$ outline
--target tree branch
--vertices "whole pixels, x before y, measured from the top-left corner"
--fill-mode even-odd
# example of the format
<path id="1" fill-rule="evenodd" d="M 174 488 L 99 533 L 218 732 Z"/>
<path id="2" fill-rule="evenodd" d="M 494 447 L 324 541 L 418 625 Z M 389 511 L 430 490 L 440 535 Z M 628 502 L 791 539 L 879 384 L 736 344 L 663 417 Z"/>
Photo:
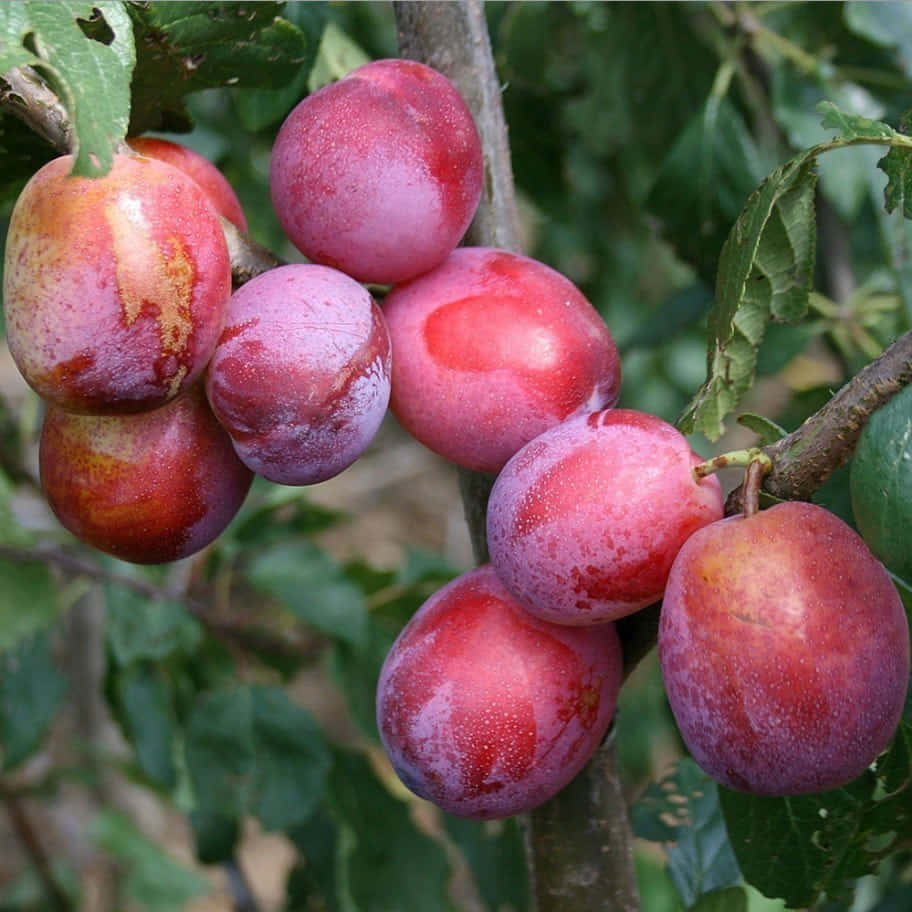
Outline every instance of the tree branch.
<path id="1" fill-rule="evenodd" d="M 119 586 L 142 595 L 152 601 L 172 601 L 182 605 L 214 636 L 231 646 L 242 648 L 245 653 L 252 652 L 280 659 L 298 661 L 314 659 L 325 647 L 328 640 L 317 634 L 309 635 L 305 642 L 293 640 L 286 635 L 277 635 L 261 627 L 255 627 L 244 621 L 236 622 L 224 618 L 214 617 L 205 602 L 191 597 L 187 593 L 166 588 L 144 579 L 114 572 L 78 555 L 56 548 L 29 549 L 0 544 L 0 558 L 18 562 L 40 562 L 56 566 L 68 573 Z"/>
<path id="2" fill-rule="evenodd" d="M 68 112 L 55 94 L 31 67 L 20 67 L 9 72 L 0 79 L 0 107 L 6 108 L 62 154 L 71 151 L 74 145 L 74 134 Z"/>
<path id="3" fill-rule="evenodd" d="M 796 430 L 775 443 L 763 448 L 774 464 L 763 482 L 763 490 L 777 498 L 787 500 L 807 500 L 840 467 L 850 459 L 863 429 L 872 414 L 912 381 L 912 332 L 907 332 L 886 349 L 880 357 L 866 366 L 847 383 L 817 412 L 812 415 Z M 740 512 L 742 504 L 742 486 L 729 495 L 725 510 L 729 514 Z"/>
<path id="4" fill-rule="evenodd" d="M 597 752 L 584 771 L 556 797 L 526 817 L 527 856 L 538 912 L 633 912 L 639 907 L 630 829 L 615 762 L 612 735 Z M 401 53 L 435 67 L 452 80 L 468 103 L 481 135 L 485 166 L 485 183 L 479 208 L 465 241 L 475 246 L 494 246 L 521 252 L 522 242 L 505 119 L 481 0 L 460 0 L 456 2 L 394 2 Z M 477 561 L 487 560 L 485 525 L 486 504 L 494 478 L 462 470 L 460 474 L 460 488 Z"/>
<path id="5" fill-rule="evenodd" d="M 6 808 L 15 834 L 34 869 L 46 895 L 50 908 L 56 912 L 72 912 L 75 908 L 70 898 L 58 882 L 53 872 L 49 857 L 24 808 L 17 795 L 0 782 L 0 799 Z"/>

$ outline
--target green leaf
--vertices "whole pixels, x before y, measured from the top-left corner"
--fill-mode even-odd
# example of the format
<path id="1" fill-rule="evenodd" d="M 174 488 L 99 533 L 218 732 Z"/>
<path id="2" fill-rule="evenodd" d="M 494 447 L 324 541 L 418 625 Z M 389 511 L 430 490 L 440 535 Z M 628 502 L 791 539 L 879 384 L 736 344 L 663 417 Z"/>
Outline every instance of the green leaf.
<path id="1" fill-rule="evenodd" d="M 690 907 L 705 893 L 737 884 L 742 878 L 729 841 L 719 802 L 719 787 L 689 758 L 683 758 L 674 770 L 657 783 L 651 784 L 633 809 L 632 822 L 636 836 L 667 844 L 669 874 L 685 906 Z"/>
<path id="2" fill-rule="evenodd" d="M 50 570 L 46 564 L 39 562 L 23 562 L 0 557 L 0 654 L 14 647 L 24 639 L 39 631 L 47 628 L 56 619 L 59 609 L 58 596 Z"/>
<path id="3" fill-rule="evenodd" d="M 852 510 L 858 530 L 876 556 L 893 572 L 906 579 L 912 579 L 912 550 L 909 546 L 908 532 L 912 525 L 912 386 L 907 386 L 873 414 L 862 432 L 851 462 L 850 485 Z"/>
<path id="4" fill-rule="evenodd" d="M 688 912 L 747 912 L 748 906 L 748 897 L 743 887 L 735 886 L 709 892 L 702 895 L 697 902 L 688 908 Z"/>
<path id="5" fill-rule="evenodd" d="M 288 834 L 302 857 L 301 861 L 290 873 L 286 886 L 287 912 L 309 912 L 314 908 L 340 909 L 341 904 L 336 902 L 337 889 L 336 858 L 338 848 L 339 828 L 331 815 L 325 807 L 321 807 L 308 821 L 291 829 Z M 319 900 L 321 904 L 315 904 L 314 900 Z"/>
<path id="6" fill-rule="evenodd" d="M 333 637 L 356 646 L 364 645 L 367 633 L 367 611 L 362 591 L 346 578 L 339 566 L 329 555 L 311 542 L 302 539 L 280 543 L 257 554 L 247 567 L 247 579 L 252 586 L 275 597 L 301 620 L 313 627 Z"/>
<path id="7" fill-rule="evenodd" d="M 139 769 L 154 783 L 168 791 L 177 785 L 177 774 L 174 759 L 174 746 L 175 730 L 170 692 L 162 671 L 151 664 L 145 663 L 131 666 L 117 676 L 119 714 L 126 734 L 134 749 Z"/>
<path id="8" fill-rule="evenodd" d="M 44 74 L 66 108 L 74 125 L 76 144 L 73 173 L 90 176 L 104 175 L 110 168 L 115 150 L 126 134 L 130 111 L 130 83 L 135 62 L 135 51 L 130 20 L 121 2 L 96 4 L 74 0 L 59 0 L 55 2 L 12 3 L 0 5 L 0 73 L 25 64 L 33 65 Z"/>
<path id="9" fill-rule="evenodd" d="M 445 815 L 444 822 L 447 832 L 462 851 L 468 862 L 482 898 L 488 908 L 496 910 L 506 907 L 517 911 L 529 909 L 530 905 L 527 864 L 522 834 L 516 818 L 483 822 Z"/>
<path id="10" fill-rule="evenodd" d="M 250 798 L 250 809 L 268 829 L 284 830 L 308 818 L 318 806 L 329 772 L 330 756 L 320 728 L 309 713 L 293 704 L 282 689 L 269 687 L 253 687 L 253 705 L 254 743 L 256 763 Z"/>
<path id="11" fill-rule="evenodd" d="M 165 601 L 153 600 L 123 586 L 106 585 L 107 607 L 107 623 L 106 630 L 108 643 L 118 664 L 125 665 L 144 659 L 160 660 L 176 652 L 192 653 L 200 643 L 202 636 L 200 625 L 181 604 L 171 600 Z"/>
<path id="12" fill-rule="evenodd" d="M 340 827 L 337 863 L 338 895 L 348 897 L 350 904 L 342 907 L 352 912 L 398 912 L 402 910 L 420 910 L 424 912 L 449 912 L 453 908 L 447 892 L 447 884 L 451 875 L 449 862 L 443 847 L 417 828 L 411 817 L 408 804 L 393 797 L 378 780 L 364 756 L 349 752 L 336 752 L 330 782 L 331 803 Z"/>
<path id="13" fill-rule="evenodd" d="M 878 162 L 878 166 L 888 176 L 888 181 L 884 190 L 884 204 L 887 212 L 891 213 L 898 208 L 905 219 L 912 219 L 912 149 L 905 147 L 898 147 L 894 146 Z"/>
<path id="14" fill-rule="evenodd" d="M 29 757 L 38 748 L 66 695 L 67 683 L 54 661 L 48 636 L 41 633 L 20 644 L 17 649 L 0 656 L 0 752 L 4 770 L 13 769 Z"/>
<path id="15" fill-rule="evenodd" d="M 298 3 L 286 9 L 289 19 L 304 31 L 312 45 L 318 48 L 313 65 L 309 68 L 302 65 L 292 79 L 276 88 L 251 88 L 235 90 L 233 94 L 234 102 L 240 121 L 246 130 L 256 132 L 280 122 L 299 101 L 325 83 L 314 84 L 314 74 L 325 70 L 324 50 L 328 34 L 340 31 L 334 23 L 327 24 L 328 11 L 325 3 Z M 369 59 L 362 51 L 363 63 Z M 331 76 L 326 82 L 339 76 Z"/>
<path id="16" fill-rule="evenodd" d="M 903 721 L 888 751 L 879 758 L 874 772 L 869 771 L 843 788 L 817 794 L 794 797 L 763 797 L 720 789 L 722 807 L 734 851 L 746 880 L 768 897 L 781 897 L 789 907 L 813 906 L 825 897 L 835 902 L 849 901 L 857 879 L 875 872 L 880 862 L 894 851 L 895 835 L 912 830 L 912 766 L 912 733 L 908 721 Z"/>
<path id="17" fill-rule="evenodd" d="M 775 422 L 763 416 L 751 413 L 742 413 L 737 420 L 738 424 L 752 431 L 758 435 L 757 445 L 764 446 L 774 443 L 787 435 L 787 431 Z"/>
<path id="18" fill-rule="evenodd" d="M 27 546 L 33 543 L 35 539 L 34 534 L 24 529 L 18 520 L 13 510 L 12 501 L 15 489 L 13 484 L 4 472 L 0 469 L 0 544 L 16 546 Z"/>
<path id="19" fill-rule="evenodd" d="M 663 232 L 672 242 L 683 258 L 694 265 L 702 278 L 709 283 L 716 269 L 718 252 L 746 199 L 767 171 L 749 130 L 738 110 L 726 99 L 710 98 L 678 137 L 664 162 L 646 202 L 646 208 L 662 220 Z"/>
<path id="20" fill-rule="evenodd" d="M 307 80 L 307 88 L 309 92 L 314 92 L 326 85 L 343 77 L 356 68 L 369 62 L 370 58 L 360 46 L 333 22 L 329 22 L 322 35 L 317 56 Z"/>
<path id="21" fill-rule="evenodd" d="M 812 151 L 798 156 L 774 171 L 752 195 L 727 238 L 720 254 L 715 303 L 709 318 L 710 332 L 707 379 L 678 423 L 684 433 L 702 432 L 711 440 L 719 439 L 724 430 L 723 420 L 736 406 L 753 382 L 758 350 L 769 318 L 793 323 L 805 315 L 812 284 L 815 258 L 816 226 L 814 215 L 815 170 Z"/>
<path id="22" fill-rule="evenodd" d="M 258 817 L 266 828 L 280 830 L 294 826 L 306 820 L 319 805 L 329 769 L 330 758 L 322 733 L 310 714 L 293 704 L 282 689 L 255 685 L 202 694 L 192 709 L 186 732 L 186 761 L 197 804 L 197 812 L 210 819 L 219 817 L 236 820 L 248 813 Z"/>
<path id="23" fill-rule="evenodd" d="M 854 32 L 879 45 L 898 48 L 897 63 L 902 66 L 907 76 L 912 76 L 912 8 L 906 3 L 849 0 L 843 6 L 843 14 L 846 25 Z"/>
<path id="24" fill-rule="evenodd" d="M 883 122 L 855 114 L 845 112 L 831 101 L 821 101 L 817 106 L 817 112 L 823 116 L 821 122 L 824 127 L 838 130 L 842 139 L 892 139 L 899 135 L 891 126 Z"/>
<path id="25" fill-rule="evenodd" d="M 208 893 L 211 887 L 202 876 L 180 864 L 157 845 L 142 834 L 127 817 L 114 811 L 103 811 L 94 818 L 91 825 L 91 834 L 95 844 L 117 862 L 123 878 L 123 885 L 126 895 L 148 912 L 173 912 L 184 907 L 191 901 Z"/>
<path id="26" fill-rule="evenodd" d="M 134 107 L 129 130 L 135 134 L 149 130 L 186 131 L 192 126 L 183 99 L 190 93 L 220 86 L 280 88 L 287 86 L 303 70 L 308 73 L 316 54 L 318 38 L 279 16 L 284 4 L 272 2 L 249 3 L 153 2 L 146 4 L 130 4 L 128 8 L 138 34 L 136 74 L 133 83 Z"/>

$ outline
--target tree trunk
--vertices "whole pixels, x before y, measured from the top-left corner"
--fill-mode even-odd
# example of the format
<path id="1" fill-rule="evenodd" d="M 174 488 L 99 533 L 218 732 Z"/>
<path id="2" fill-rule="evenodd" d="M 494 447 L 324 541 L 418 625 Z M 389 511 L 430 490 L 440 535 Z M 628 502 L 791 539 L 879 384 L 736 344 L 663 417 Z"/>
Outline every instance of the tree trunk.
<path id="1" fill-rule="evenodd" d="M 635 912 L 639 907 L 632 849 L 632 837 L 616 766 L 613 731 L 582 773 L 556 797 L 526 816 L 527 849 L 532 892 L 538 912 Z M 514 189 L 506 124 L 481 0 L 457 0 L 453 2 L 393 2 L 402 55 L 432 65 L 455 83 L 472 111 L 482 139 L 485 180 L 481 203 L 464 242 L 474 246 L 493 246 L 522 253 L 522 232 Z M 460 473 L 460 488 L 477 561 L 487 560 L 484 523 L 485 507 L 493 478 L 465 471 Z"/>

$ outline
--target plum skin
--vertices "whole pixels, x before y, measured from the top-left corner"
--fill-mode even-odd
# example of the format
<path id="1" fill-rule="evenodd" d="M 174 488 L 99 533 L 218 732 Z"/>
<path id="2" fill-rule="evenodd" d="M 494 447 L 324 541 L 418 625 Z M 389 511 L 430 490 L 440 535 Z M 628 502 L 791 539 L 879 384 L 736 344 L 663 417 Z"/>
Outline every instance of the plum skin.
<path id="1" fill-rule="evenodd" d="M 552 797 L 576 775 L 599 745 L 613 717 L 623 670 L 619 639 L 612 624 L 580 630 L 548 624 L 527 614 L 502 586 L 489 564 L 462 575 L 431 596 L 403 629 L 383 664 L 377 691 L 377 718 L 383 744 L 398 776 L 413 792 L 455 815 L 482 819 L 505 817 L 532 809 Z"/>
<path id="2" fill-rule="evenodd" d="M 309 260 L 334 267 L 363 282 L 395 284 L 427 271 L 444 259 L 464 235 L 480 199 L 483 170 L 481 143 L 471 114 L 452 82 L 435 70 L 416 61 L 389 59 L 370 62 L 302 100 L 286 119 L 275 138 L 270 167 L 270 188 L 274 209 L 289 239 Z"/>
<path id="3" fill-rule="evenodd" d="M 570 280 L 541 262 L 497 248 L 459 248 L 430 273 L 394 288 L 382 302 L 394 350 L 390 409 L 409 433 L 433 451 L 462 467 L 494 474 L 528 441 L 570 416 L 612 406 L 618 398 L 621 379 L 620 359 L 612 336 L 601 317 Z"/>
<path id="4" fill-rule="evenodd" d="M 658 654 L 669 701 L 682 736 L 697 763 L 713 778 L 734 789 L 762 795 L 796 795 L 838 788 L 862 774 L 888 744 L 901 718 L 909 676 L 909 630 L 903 606 L 887 573 L 854 530 L 821 506 L 789 501 L 747 517 L 734 516 L 697 531 L 682 548 L 673 565 L 663 603 L 658 640 Z"/>
<path id="5" fill-rule="evenodd" d="M 51 405 L 46 414 L 40 439 L 39 460 L 41 486 L 55 515 L 72 534 L 93 547 L 126 561 L 145 564 L 170 562 L 189 556 L 212 542 L 236 515 L 248 493 L 254 475 L 237 458 L 228 437 L 209 408 L 199 384 L 160 409 L 133 415 L 109 416 L 79 415 Z"/>
<path id="6" fill-rule="evenodd" d="M 155 137 L 142 136 L 129 138 L 128 143 L 135 152 L 167 163 L 178 169 L 195 181 L 204 191 L 217 212 L 231 222 L 242 232 L 247 232 L 247 223 L 241 206 L 234 189 L 219 169 L 201 154 L 186 146 L 167 140 Z"/>
<path id="7" fill-rule="evenodd" d="M 31 178 L 16 203 L 11 220 L 5 255 L 4 303 L 10 352 L 27 382 L 45 399 L 70 410 L 92 414 L 119 414 L 159 407 L 190 386 L 206 367 L 222 327 L 223 311 L 231 290 L 230 261 L 220 222 L 205 194 L 190 178 L 163 162 L 129 154 L 118 154 L 108 175 L 94 179 L 69 176 L 73 156 L 63 156 L 46 164 Z"/>
<path id="8" fill-rule="evenodd" d="M 723 516 L 722 492 L 715 476 L 697 480 L 691 470 L 699 460 L 680 431 L 657 417 L 628 409 L 612 409 L 572 418 L 538 436 L 512 457 L 496 480 L 487 504 L 487 540 L 492 564 L 509 590 L 536 616 L 558 624 L 583 625 L 619 619 L 660 599 L 675 555 L 693 531 Z"/>
<path id="9" fill-rule="evenodd" d="M 292 485 L 314 484 L 337 475 L 355 461 L 371 442 L 386 412 L 390 390 L 390 340 L 381 311 L 365 288 L 336 269 L 312 264 L 293 264 L 272 269 L 248 282 L 233 295 L 226 310 L 226 324 L 206 374 L 206 391 L 214 411 L 229 434 L 240 459 L 257 473 L 277 483 Z"/>

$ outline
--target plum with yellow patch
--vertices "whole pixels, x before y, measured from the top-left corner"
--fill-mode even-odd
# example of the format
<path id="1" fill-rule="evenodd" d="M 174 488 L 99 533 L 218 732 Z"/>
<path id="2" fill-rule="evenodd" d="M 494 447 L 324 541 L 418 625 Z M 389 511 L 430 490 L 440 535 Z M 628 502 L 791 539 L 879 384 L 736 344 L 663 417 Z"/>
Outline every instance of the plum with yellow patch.
<path id="1" fill-rule="evenodd" d="M 168 562 L 189 556 L 213 541 L 236 515 L 250 488 L 253 475 L 238 459 L 228 437 L 212 413 L 198 385 L 162 408 L 135 415 L 107 416 L 80 415 L 52 406 L 47 412 L 41 434 L 39 456 L 41 484 L 50 506 L 64 527 L 87 544 L 123 560 L 143 564 Z"/>
<path id="2" fill-rule="evenodd" d="M 610 624 L 581 630 L 549 624 L 528 615 L 502 585 L 489 564 L 458 577 L 433 595 L 408 622 L 390 651 L 382 669 L 377 690 L 377 718 L 383 744 L 398 775 L 409 789 L 457 816 L 497 819 L 530 810 L 559 792 L 587 762 L 603 738 L 613 716 L 621 682 L 622 656 L 616 629 Z"/>
<path id="3" fill-rule="evenodd" d="M 215 347 L 231 287 L 230 260 L 218 217 L 198 184 L 171 166 L 151 158 L 118 154 L 108 175 L 97 179 L 70 176 L 72 156 L 63 156 L 45 165 L 28 181 L 13 210 L 5 252 L 4 305 L 10 351 L 25 380 L 47 400 L 70 410 L 88 414 L 124 414 L 157 407 L 174 398 L 201 374 Z"/>
<path id="4" fill-rule="evenodd" d="M 904 609 L 890 577 L 857 534 L 840 519 L 817 505 L 796 502 L 779 504 L 749 517 L 735 516 L 700 529 L 685 543 L 673 564 L 663 602 L 657 649 L 669 701 L 684 741 L 700 766 L 712 777 L 734 789 L 764 795 L 794 795 L 834 789 L 861 775 L 890 742 L 902 714 L 910 670 L 909 631 Z"/>

